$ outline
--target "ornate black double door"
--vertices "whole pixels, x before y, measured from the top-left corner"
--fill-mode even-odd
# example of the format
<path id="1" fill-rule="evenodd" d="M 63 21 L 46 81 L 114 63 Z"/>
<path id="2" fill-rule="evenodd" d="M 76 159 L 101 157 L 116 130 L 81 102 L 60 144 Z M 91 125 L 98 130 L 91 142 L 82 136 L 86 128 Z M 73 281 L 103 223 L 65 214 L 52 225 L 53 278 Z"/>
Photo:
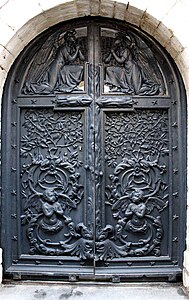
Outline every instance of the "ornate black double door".
<path id="1" fill-rule="evenodd" d="M 113 22 L 86 19 L 78 22 L 63 24 L 46 32 L 28 46 L 19 58 L 10 74 L 4 98 L 3 156 L 3 242 L 5 261 L 5 274 L 13 274 L 15 279 L 24 276 L 48 276 L 52 278 L 63 277 L 75 280 L 84 278 L 95 279 L 111 278 L 115 281 L 131 278 L 166 277 L 172 278 L 182 272 L 182 254 L 184 247 L 184 231 L 185 215 L 184 211 L 185 181 L 184 177 L 185 149 L 184 104 L 180 104 L 182 93 L 178 76 L 171 66 L 169 60 L 155 43 L 132 27 Z"/>

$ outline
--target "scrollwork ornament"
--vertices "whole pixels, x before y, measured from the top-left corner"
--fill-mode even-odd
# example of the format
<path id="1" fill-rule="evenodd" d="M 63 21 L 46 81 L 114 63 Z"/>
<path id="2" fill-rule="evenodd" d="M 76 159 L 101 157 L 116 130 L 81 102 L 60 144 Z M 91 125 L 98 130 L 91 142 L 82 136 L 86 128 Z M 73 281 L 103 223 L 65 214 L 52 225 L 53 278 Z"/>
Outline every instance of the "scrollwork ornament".
<path id="1" fill-rule="evenodd" d="M 83 259 L 87 259 L 91 254 L 92 248 L 91 231 L 82 223 L 76 223 L 73 217 L 84 197 L 84 187 L 82 183 L 80 173 L 82 169 L 82 164 L 80 151 L 83 143 L 83 118 L 81 112 L 54 113 L 47 109 L 45 110 L 32 111 L 30 110 L 26 111 L 24 115 L 23 127 L 25 130 L 21 140 L 22 146 L 20 154 L 21 155 L 22 167 L 21 173 L 22 187 L 21 195 L 23 200 L 23 213 L 21 216 L 22 225 L 26 227 L 27 236 L 30 246 L 30 254 L 57 255 L 75 255 Z"/>
<path id="2" fill-rule="evenodd" d="M 164 230 L 161 215 L 167 208 L 169 195 L 166 174 L 167 170 L 166 165 L 167 159 L 165 158 L 169 155 L 167 135 L 168 136 L 167 114 L 163 111 L 147 111 L 142 111 L 126 113 L 112 113 L 107 115 L 106 122 L 106 135 L 105 139 L 106 167 L 107 170 L 112 170 L 108 180 L 109 184 L 106 187 L 106 205 L 111 207 L 113 222 L 116 222 L 114 226 L 108 225 L 99 231 L 97 237 L 97 252 L 99 260 L 106 260 L 120 257 L 153 255 L 158 257 L 161 253 L 161 243 L 164 236 Z"/>

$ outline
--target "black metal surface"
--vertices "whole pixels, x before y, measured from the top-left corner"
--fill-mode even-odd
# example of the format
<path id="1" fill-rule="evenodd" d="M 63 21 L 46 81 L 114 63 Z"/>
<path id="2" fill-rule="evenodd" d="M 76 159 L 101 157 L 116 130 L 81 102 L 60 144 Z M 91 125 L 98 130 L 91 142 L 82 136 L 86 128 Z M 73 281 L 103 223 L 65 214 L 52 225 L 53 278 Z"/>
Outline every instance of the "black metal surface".
<path id="1" fill-rule="evenodd" d="M 3 100 L 2 159 L 2 244 L 4 251 L 4 275 L 17 274 L 24 276 L 49 276 L 54 278 L 65 277 L 75 280 L 81 278 L 100 279 L 111 278 L 115 282 L 143 276 L 147 278 L 178 276 L 181 272 L 185 237 L 186 153 L 185 149 L 186 135 L 185 122 L 186 118 L 184 89 L 178 73 L 171 61 L 154 42 L 130 26 L 101 19 L 87 19 L 77 22 L 61 24 L 47 32 L 31 43 L 22 53 L 13 67 L 7 81 Z"/>

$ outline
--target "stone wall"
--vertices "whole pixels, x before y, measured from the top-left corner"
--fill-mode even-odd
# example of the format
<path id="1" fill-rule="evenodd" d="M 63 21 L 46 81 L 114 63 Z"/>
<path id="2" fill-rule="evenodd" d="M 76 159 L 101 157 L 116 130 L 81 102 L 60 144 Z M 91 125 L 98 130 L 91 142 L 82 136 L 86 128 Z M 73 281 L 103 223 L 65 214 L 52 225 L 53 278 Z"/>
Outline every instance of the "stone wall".
<path id="1" fill-rule="evenodd" d="M 2 96 L 3 88 L 9 69 L 18 55 L 27 44 L 35 37 L 49 27 L 59 22 L 85 16 L 101 16 L 123 20 L 135 25 L 154 37 L 170 54 L 176 63 L 183 78 L 188 98 L 189 98 L 189 36 L 188 32 L 189 24 L 189 0 L 130 0 L 129 2 L 125 0 L 114 1 L 110 0 L 76 0 L 72 1 L 66 0 L 0 0 L 0 27 L 1 31 L 0 40 L 0 97 Z M 189 225 L 187 225 L 187 250 L 185 251 L 184 270 L 184 285 L 189 287 Z M 0 266 L 0 281 L 2 271 Z M 0 253 L 0 263 L 1 261 L 1 251 Z"/>

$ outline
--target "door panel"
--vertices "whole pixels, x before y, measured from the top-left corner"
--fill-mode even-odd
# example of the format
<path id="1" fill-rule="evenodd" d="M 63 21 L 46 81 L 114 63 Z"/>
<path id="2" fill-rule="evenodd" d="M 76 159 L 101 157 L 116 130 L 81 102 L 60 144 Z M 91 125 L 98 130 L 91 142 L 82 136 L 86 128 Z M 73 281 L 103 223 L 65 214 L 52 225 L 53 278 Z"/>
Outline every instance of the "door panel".
<path id="1" fill-rule="evenodd" d="M 101 55 L 100 78 L 100 90 L 96 100 L 96 137 L 98 141 L 95 153 L 97 162 L 96 166 L 98 170 L 102 170 L 97 185 L 99 191 L 96 195 L 96 266 L 95 273 L 97 278 L 107 274 L 115 276 L 127 278 L 142 275 L 142 269 L 145 276 L 154 276 L 160 267 L 161 276 L 172 273 L 173 269 L 177 275 L 179 243 L 179 224 L 178 208 L 175 203 L 178 196 L 178 142 L 177 138 L 178 128 L 178 116 L 175 110 L 175 103 L 172 91 L 163 79 L 162 72 L 162 65 L 160 65 L 155 52 L 153 53 L 147 42 L 129 30 L 124 31 L 115 30 L 113 26 L 110 28 L 100 27 L 100 51 Z"/>
<path id="2" fill-rule="evenodd" d="M 111 248 L 107 247 L 112 253 L 103 252 L 108 257 L 116 257 L 139 256 L 153 255 L 158 256 L 167 254 L 166 247 L 161 246 L 162 250 L 160 252 L 160 247 L 164 232 L 161 220 L 161 216 L 167 219 L 168 196 L 169 196 L 168 184 L 166 176 L 168 165 L 168 119 L 167 112 L 162 110 L 137 110 L 134 112 L 106 112 L 105 117 L 104 136 L 105 170 L 105 207 L 106 223 L 113 225 L 112 230 L 109 229 L 110 238 L 114 237 L 117 242 L 113 243 Z"/>
<path id="3" fill-rule="evenodd" d="M 65 251 L 69 254 L 76 251 L 72 245 L 71 239 L 75 236 L 70 236 L 69 227 L 79 223 L 85 218 L 79 214 L 84 214 L 84 206 L 83 202 L 84 186 L 83 166 L 84 160 L 84 120 L 83 112 L 66 111 L 62 112 L 53 112 L 52 109 L 23 109 L 21 113 L 21 179 L 21 196 L 23 205 L 21 211 L 25 211 L 21 217 L 22 221 L 22 225 L 28 224 L 26 232 L 22 236 L 22 240 L 27 237 L 29 240 L 30 250 L 27 243 L 21 244 L 28 247 L 21 252 L 33 254 L 39 253 L 45 255 L 62 255 Z M 69 246 L 67 250 L 66 249 L 67 242 Z"/>
<path id="4" fill-rule="evenodd" d="M 86 125 L 86 109 L 72 110 L 46 108 L 45 107 L 20 107 L 20 116 L 17 117 L 20 122 L 20 140 L 15 148 L 20 149 L 18 155 L 17 168 L 12 169 L 12 173 L 20 177 L 20 181 L 16 191 L 12 190 L 12 195 L 19 197 L 20 201 L 17 210 L 21 220 L 21 224 L 16 228 L 15 239 L 18 240 L 19 250 L 19 260 L 13 260 L 15 264 L 24 264 L 29 263 L 52 265 L 51 268 L 58 264 L 68 266 L 76 269 L 77 265 L 85 261 L 85 264 L 92 266 L 91 257 L 93 260 L 93 245 L 92 210 L 91 204 L 84 199 L 89 198 L 90 190 L 87 186 L 90 178 L 86 178 L 86 146 L 85 148 L 87 134 Z M 87 273 L 94 272 L 91 266 L 91 272 L 88 268 Z M 52 257 L 57 257 L 53 264 Z M 15 252 L 16 257 L 16 248 L 14 248 Z"/>
<path id="5" fill-rule="evenodd" d="M 169 176 L 170 172 L 169 163 L 169 128 L 168 111 L 165 109 L 137 109 L 134 111 L 108 111 L 104 112 L 104 168 L 105 172 L 103 185 L 104 189 L 104 195 L 101 206 L 101 215 L 103 222 L 106 226 L 100 230 L 96 247 L 99 260 L 110 263 L 120 261 L 127 263 L 129 257 L 129 263 L 137 265 L 136 256 L 139 262 L 149 260 L 149 257 L 154 260 L 158 260 L 161 256 L 165 259 L 169 260 L 170 250 L 167 243 L 170 232 L 169 223 L 169 196 L 171 193 L 171 185 L 169 185 Z"/>
<path id="6" fill-rule="evenodd" d="M 183 152 L 185 134 L 184 119 L 180 118 L 181 111 L 185 118 L 185 112 L 181 110 L 178 85 L 179 79 L 174 83 L 173 79 L 177 76 L 168 59 L 154 42 L 130 26 L 94 19 L 88 19 L 72 24 L 61 24 L 44 34 L 25 49 L 15 64 L 7 84 L 12 91 L 4 96 L 3 116 L 5 121 L 3 125 L 3 201 L 3 244 L 7 249 L 4 268 L 6 276 L 43 276 L 65 277 L 74 280 L 79 278 L 125 280 L 131 277 L 177 276 L 182 271 L 182 251 L 184 247 L 184 232 L 183 225 L 184 213 L 185 181 L 182 176 L 185 165 L 185 151 Z"/>

